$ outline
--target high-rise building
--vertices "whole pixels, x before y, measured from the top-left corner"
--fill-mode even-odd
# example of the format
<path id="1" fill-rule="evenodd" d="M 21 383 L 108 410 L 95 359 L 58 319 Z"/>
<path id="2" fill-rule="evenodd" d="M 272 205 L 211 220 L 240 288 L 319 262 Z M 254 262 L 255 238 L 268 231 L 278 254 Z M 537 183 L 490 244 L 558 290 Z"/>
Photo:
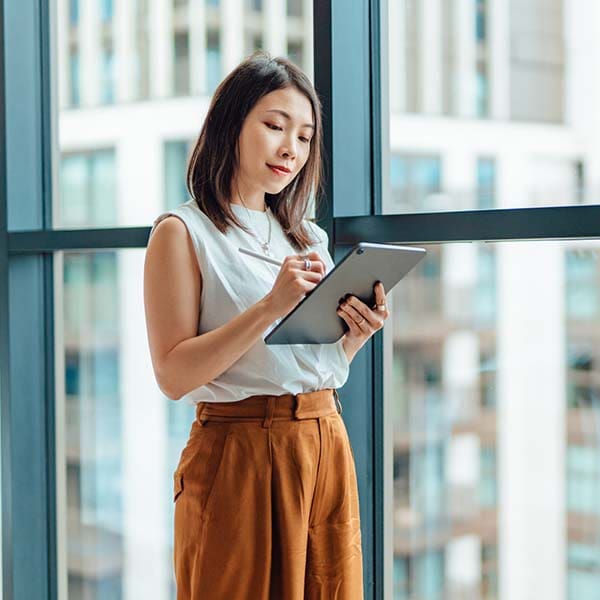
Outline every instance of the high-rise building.
<path id="1" fill-rule="evenodd" d="M 600 404 L 598 379 L 600 267 L 597 242 L 513 243 L 428 245 L 428 257 L 394 293 L 392 365 L 390 398 L 393 406 L 393 513 L 387 516 L 393 531 L 393 600 L 521 600 L 533 589 L 543 600 L 589 600 L 600 587 Z M 596 202 L 600 181 L 600 126 L 588 90 L 590 74 L 600 72 L 600 54 L 588 50 L 600 36 L 600 13 L 589 4 L 568 0 L 388 0 L 388 64 L 382 66 L 389 93 L 389 187 L 384 213 L 533 207 Z M 313 75 L 312 0 L 61 0 L 55 5 L 60 187 L 54 205 L 54 227 L 148 226 L 159 213 L 187 200 L 184 169 L 216 86 L 239 61 L 258 47 L 288 57 Z M 173 599 L 171 476 L 193 420 L 193 408 L 167 399 L 158 391 L 151 371 L 140 301 L 143 254 L 135 250 L 63 254 L 68 598 Z"/>

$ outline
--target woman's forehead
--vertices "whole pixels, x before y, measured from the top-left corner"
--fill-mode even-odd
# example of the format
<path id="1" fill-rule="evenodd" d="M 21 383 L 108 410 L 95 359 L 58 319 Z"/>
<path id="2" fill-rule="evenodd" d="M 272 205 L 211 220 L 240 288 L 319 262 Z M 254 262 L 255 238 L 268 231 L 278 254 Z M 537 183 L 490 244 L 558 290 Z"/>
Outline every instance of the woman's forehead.
<path id="1" fill-rule="evenodd" d="M 293 120 L 307 124 L 313 124 L 313 117 L 312 106 L 309 100 L 305 95 L 294 88 L 288 87 L 271 92 L 262 97 L 256 104 L 255 109 L 262 112 L 277 111 L 283 111 L 288 114 Z M 274 112 L 272 114 L 282 114 Z"/>

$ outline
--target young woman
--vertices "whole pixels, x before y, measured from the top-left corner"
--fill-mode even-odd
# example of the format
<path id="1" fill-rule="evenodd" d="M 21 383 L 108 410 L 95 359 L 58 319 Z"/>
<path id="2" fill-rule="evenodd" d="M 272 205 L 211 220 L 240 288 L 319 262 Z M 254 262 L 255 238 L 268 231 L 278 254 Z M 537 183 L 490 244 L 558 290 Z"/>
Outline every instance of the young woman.
<path id="1" fill-rule="evenodd" d="M 269 346 L 262 341 L 268 332 L 310 292 L 333 266 L 326 232 L 305 217 L 309 199 L 320 191 L 322 123 L 319 99 L 307 76 L 289 61 L 257 51 L 229 74 L 216 91 L 188 166 L 187 183 L 192 199 L 158 217 L 153 224 L 144 267 L 145 310 L 152 363 L 159 388 L 171 399 L 183 399 L 196 405 L 196 418 L 174 474 L 175 523 L 174 564 L 178 600 L 357 600 L 363 598 L 361 539 L 355 462 L 335 389 L 345 383 L 353 356 L 388 318 L 383 285 L 375 285 L 376 306 L 368 306 L 351 295 L 330 318 L 342 318 L 348 327 L 344 337 L 336 344 Z M 240 246 L 284 261 L 280 267 L 239 252 Z"/>

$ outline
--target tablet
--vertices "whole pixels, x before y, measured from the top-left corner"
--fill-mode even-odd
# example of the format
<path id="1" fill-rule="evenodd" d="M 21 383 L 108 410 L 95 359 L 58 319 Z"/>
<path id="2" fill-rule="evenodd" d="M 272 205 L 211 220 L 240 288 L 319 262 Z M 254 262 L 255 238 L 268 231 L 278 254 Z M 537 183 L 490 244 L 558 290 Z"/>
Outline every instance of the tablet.
<path id="1" fill-rule="evenodd" d="M 386 294 L 427 254 L 424 248 L 364 242 L 359 242 L 300 302 L 300 303 L 273 328 L 264 339 L 266 344 L 312 344 L 335 343 L 344 335 L 348 328 L 345 322 L 336 312 L 340 298 L 350 293 L 372 307 L 375 303 L 374 285 L 378 280 L 383 283 Z"/>

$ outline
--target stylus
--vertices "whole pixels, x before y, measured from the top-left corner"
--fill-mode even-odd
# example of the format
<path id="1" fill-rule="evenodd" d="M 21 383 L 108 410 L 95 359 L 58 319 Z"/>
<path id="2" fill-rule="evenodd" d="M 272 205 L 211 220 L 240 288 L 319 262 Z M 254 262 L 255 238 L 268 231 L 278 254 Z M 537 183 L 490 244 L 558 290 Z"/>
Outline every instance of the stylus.
<path id="1" fill-rule="evenodd" d="M 277 260 L 254 252 L 241 247 L 239 247 L 239 251 L 246 254 L 260 259 L 280 267 L 283 263 Z"/>

